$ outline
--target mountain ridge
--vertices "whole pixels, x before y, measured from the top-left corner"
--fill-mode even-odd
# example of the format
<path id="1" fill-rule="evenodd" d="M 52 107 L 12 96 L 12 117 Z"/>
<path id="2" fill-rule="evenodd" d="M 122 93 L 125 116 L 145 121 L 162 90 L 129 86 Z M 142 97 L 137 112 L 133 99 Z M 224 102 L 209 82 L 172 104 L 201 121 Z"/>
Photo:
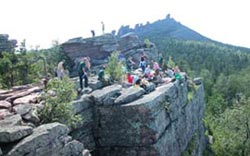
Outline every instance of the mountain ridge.
<path id="1" fill-rule="evenodd" d="M 208 42 L 213 43 L 217 45 L 233 48 L 238 48 L 241 50 L 250 52 L 250 48 L 221 42 L 222 41 L 217 41 L 207 37 L 192 29 L 184 25 L 173 18 L 168 14 L 165 19 L 161 19 L 157 20 L 156 21 L 151 23 L 147 22 L 145 25 L 141 24 L 136 24 L 134 28 L 130 28 L 130 26 L 128 25 L 122 25 L 119 29 L 117 35 L 120 36 L 130 32 L 134 32 L 136 34 L 141 38 L 147 38 L 149 39 L 157 45 L 159 46 L 158 40 L 163 40 L 170 39 L 185 40 L 189 40 L 203 42 Z"/>

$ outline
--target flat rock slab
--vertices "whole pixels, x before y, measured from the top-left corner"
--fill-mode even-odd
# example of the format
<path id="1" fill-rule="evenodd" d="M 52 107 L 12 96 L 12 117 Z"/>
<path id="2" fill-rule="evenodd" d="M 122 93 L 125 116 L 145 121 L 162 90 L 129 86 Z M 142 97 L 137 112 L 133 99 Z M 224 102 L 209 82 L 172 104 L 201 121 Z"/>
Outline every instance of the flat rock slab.
<path id="1" fill-rule="evenodd" d="M 94 100 L 97 105 L 110 105 L 114 104 L 114 100 L 116 100 L 112 98 L 117 95 L 116 94 L 120 93 L 121 89 L 122 91 L 122 86 L 120 85 L 116 85 L 117 84 L 113 85 L 110 86 L 106 87 L 105 87 L 99 90 L 97 90 L 91 93 L 91 96 Z"/>
<path id="2" fill-rule="evenodd" d="M 32 108 L 31 104 L 20 104 L 22 105 L 17 105 L 13 107 L 13 109 L 16 113 L 21 115 L 22 116 L 28 113 L 29 113 L 29 110 L 30 112 Z"/>
<path id="3" fill-rule="evenodd" d="M 11 103 L 10 103 L 7 101 L 1 100 L 0 103 L 0 109 L 9 109 L 11 107 Z"/>
<path id="4" fill-rule="evenodd" d="M 13 105 L 25 104 L 37 101 L 38 100 L 36 100 L 39 95 L 40 94 L 33 93 L 35 94 L 31 94 L 20 98 L 18 98 L 14 100 Z"/>
<path id="5" fill-rule="evenodd" d="M 9 126 L 5 127 L 1 127 L 0 132 L 0 143 L 7 143 L 11 142 L 16 141 L 23 138 L 28 135 L 32 133 L 33 131 L 33 129 L 31 127 L 27 126 Z"/>
<path id="6" fill-rule="evenodd" d="M 141 97 L 145 92 L 143 88 L 134 86 L 132 86 L 128 88 L 123 90 L 121 93 L 121 94 L 115 101 L 116 104 L 122 104 L 131 102 Z"/>
<path id="7" fill-rule="evenodd" d="M 26 96 L 32 93 L 41 91 L 42 89 L 39 87 L 35 87 L 31 88 L 23 92 L 18 93 L 11 96 L 5 99 L 8 100 L 6 101 L 13 102 L 15 99 Z"/>
<path id="8" fill-rule="evenodd" d="M 13 115 L 5 118 L 4 120 L 0 120 L 0 127 L 13 126 L 17 125 L 21 125 L 22 119 L 20 115 L 18 114 L 14 115 Z"/>

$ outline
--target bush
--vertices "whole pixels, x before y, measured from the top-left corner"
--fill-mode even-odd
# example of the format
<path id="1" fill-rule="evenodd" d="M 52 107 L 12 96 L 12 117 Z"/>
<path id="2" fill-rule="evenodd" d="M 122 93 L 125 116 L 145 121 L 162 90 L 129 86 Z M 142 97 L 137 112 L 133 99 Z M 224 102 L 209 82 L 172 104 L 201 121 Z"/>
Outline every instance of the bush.
<path id="1" fill-rule="evenodd" d="M 150 40 L 147 38 L 144 40 L 144 44 L 146 45 L 146 48 L 150 48 L 151 44 Z"/>
<path id="2" fill-rule="evenodd" d="M 172 68 L 174 68 L 176 66 L 174 61 L 173 60 L 171 56 L 170 55 L 167 63 L 167 67 Z"/>
<path id="3" fill-rule="evenodd" d="M 79 115 L 75 115 L 71 107 L 71 101 L 73 101 L 76 97 L 76 88 L 74 85 L 74 83 L 69 80 L 70 79 L 66 77 L 62 80 L 55 78 L 50 80 L 47 87 L 46 92 L 42 95 L 42 99 L 45 101 L 45 105 L 43 109 L 39 112 L 39 116 L 42 124 L 46 123 L 55 122 L 59 122 L 65 124 L 69 126 L 75 127 L 77 123 L 81 121 L 81 119 Z"/>
<path id="4" fill-rule="evenodd" d="M 122 67 L 122 61 L 119 61 L 118 58 L 119 52 L 115 51 L 115 53 L 114 51 L 108 59 L 108 63 L 106 67 L 105 72 L 110 78 L 111 80 L 120 81 L 121 81 L 121 78 L 123 74 Z"/>

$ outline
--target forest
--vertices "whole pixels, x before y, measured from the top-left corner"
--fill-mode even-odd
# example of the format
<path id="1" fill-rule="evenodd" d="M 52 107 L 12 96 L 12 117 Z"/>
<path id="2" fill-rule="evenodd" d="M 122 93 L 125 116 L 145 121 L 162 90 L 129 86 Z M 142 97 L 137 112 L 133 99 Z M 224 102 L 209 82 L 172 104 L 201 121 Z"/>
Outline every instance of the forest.
<path id="1" fill-rule="evenodd" d="M 209 139 L 209 145 L 204 153 L 204 156 L 212 155 L 217 156 L 250 156 L 250 85 L 249 81 L 250 79 L 250 54 L 249 49 L 242 48 L 226 45 L 208 42 L 190 41 L 168 39 L 166 40 L 158 40 L 157 45 L 159 49 L 164 55 L 167 60 L 170 57 L 174 60 L 176 64 L 180 66 L 181 70 L 188 73 L 189 78 L 199 77 L 203 78 L 206 95 L 206 114 L 204 120 L 207 129 L 206 134 Z"/>

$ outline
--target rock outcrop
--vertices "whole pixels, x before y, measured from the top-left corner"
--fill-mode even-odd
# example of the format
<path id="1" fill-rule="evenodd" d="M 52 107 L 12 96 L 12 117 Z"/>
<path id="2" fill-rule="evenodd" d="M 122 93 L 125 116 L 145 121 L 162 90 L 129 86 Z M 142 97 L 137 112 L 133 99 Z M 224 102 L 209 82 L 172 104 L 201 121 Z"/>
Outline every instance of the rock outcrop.
<path id="1" fill-rule="evenodd" d="M 5 123 L 5 124 L 0 123 L 1 124 L 0 135 L 0 149 L 2 150 L 0 155 L 9 156 L 49 156 L 47 155 L 54 156 L 70 156 L 68 155 L 77 156 L 90 156 L 89 151 L 85 150 L 83 144 L 78 141 L 74 140 L 68 135 L 70 129 L 66 126 L 58 123 L 45 124 L 40 126 L 36 128 L 28 127 L 30 126 L 14 125 Z"/>
<path id="2" fill-rule="evenodd" d="M 6 52 L 13 52 L 14 50 L 17 46 L 17 40 L 9 40 L 9 35 L 5 34 L 0 34 L 0 55 L 1 57 L 1 53 L 5 51 Z"/>
<path id="3" fill-rule="evenodd" d="M 158 55 L 158 52 L 156 47 L 153 43 L 150 47 L 147 47 L 134 33 L 129 33 L 117 38 L 111 34 L 103 34 L 105 35 L 89 38 L 84 39 L 80 37 L 78 38 L 71 39 L 61 45 L 63 50 L 62 50 L 70 59 L 73 65 L 72 64 L 72 69 L 70 69 L 72 77 L 77 75 L 76 71 L 79 61 L 80 58 L 89 56 L 91 59 L 91 63 L 93 66 L 97 66 L 108 62 L 108 58 L 113 51 L 120 51 L 127 59 L 130 55 L 136 64 L 137 67 L 139 64 L 139 60 L 142 53 L 147 54 L 149 59 L 150 58 L 156 60 Z"/>
<path id="4" fill-rule="evenodd" d="M 84 95 L 81 99 L 77 100 L 73 104 L 77 113 L 82 115 L 85 120 L 83 124 L 71 132 L 72 137 L 82 142 L 88 149 L 94 150 L 93 155 L 100 156 L 115 156 L 119 155 L 126 156 L 164 156 L 168 155 L 175 156 L 180 156 L 188 146 L 191 141 L 195 142 L 195 146 L 193 150 L 196 156 L 202 156 L 202 152 L 205 146 L 204 127 L 202 123 L 205 108 L 204 93 L 202 82 L 195 87 L 197 88 L 193 96 L 192 100 L 188 100 L 187 95 L 191 93 L 188 89 L 186 81 L 181 86 L 179 81 L 163 85 L 150 92 L 141 91 L 144 89 L 134 87 L 121 89 L 121 86 L 117 85 L 109 86 L 95 91 L 88 95 Z"/>
<path id="5" fill-rule="evenodd" d="M 62 124 L 56 123 L 47 124 L 36 127 L 40 120 L 37 114 L 37 109 L 41 109 L 42 104 L 39 104 L 39 98 L 42 88 L 37 86 L 35 87 L 31 85 L 27 85 L 23 86 L 18 86 L 14 87 L 10 90 L 1 90 L 0 97 L 1 98 L 0 105 L 0 156 L 49 156 L 47 155 L 56 156 L 66 156 L 70 155 L 75 156 L 90 156 L 89 150 L 84 149 L 83 144 L 76 140 L 73 140 L 71 136 L 68 135 L 69 131 L 69 128 Z"/>
<path id="6" fill-rule="evenodd" d="M 10 90 L 2 91 L 0 94 L 0 120 L 1 118 L 3 119 L 14 114 L 18 114 L 21 115 L 22 119 L 26 120 L 26 122 L 37 123 L 40 121 L 37 115 L 37 107 L 40 107 L 39 102 L 39 97 L 41 93 L 42 89 L 42 86 L 23 85 L 25 86 L 16 86 L 14 87 Z"/>

